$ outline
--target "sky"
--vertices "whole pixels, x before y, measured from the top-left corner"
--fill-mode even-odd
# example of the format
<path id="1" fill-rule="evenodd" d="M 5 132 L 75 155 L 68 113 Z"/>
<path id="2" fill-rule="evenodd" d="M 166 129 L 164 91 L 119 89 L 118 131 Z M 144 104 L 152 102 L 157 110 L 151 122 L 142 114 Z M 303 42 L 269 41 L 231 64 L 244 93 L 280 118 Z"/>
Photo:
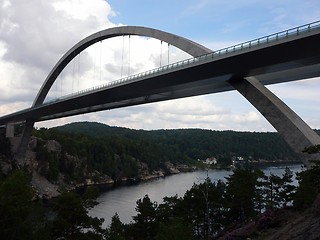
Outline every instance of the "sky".
<path id="1" fill-rule="evenodd" d="M 49 0 L 0 0 L 0 116 L 30 107 L 47 75 L 64 53 L 83 38 L 98 31 L 117 26 L 134 25 L 154 28 L 176 34 L 199 43 L 213 50 L 219 49 L 308 23 L 320 20 L 320 0 L 237 0 L 233 1 L 201 0 L 152 1 L 148 0 Z M 168 101 L 105 111 L 37 123 L 35 127 L 51 127 L 77 121 L 90 121 L 101 122 L 109 125 L 148 130 L 157 129 L 195 128 L 219 130 L 252 131 L 276 131 L 253 106 L 236 91 L 227 92 Z M 76 91 L 111 81 L 130 74 L 144 71 L 191 57 L 181 51 L 154 39 L 139 37 L 118 37 L 98 43 L 87 49 L 74 59 L 63 71 L 49 92 L 48 100 Z M 320 129 L 320 78 L 266 86 L 299 115 L 308 124 L 313 128 Z"/>

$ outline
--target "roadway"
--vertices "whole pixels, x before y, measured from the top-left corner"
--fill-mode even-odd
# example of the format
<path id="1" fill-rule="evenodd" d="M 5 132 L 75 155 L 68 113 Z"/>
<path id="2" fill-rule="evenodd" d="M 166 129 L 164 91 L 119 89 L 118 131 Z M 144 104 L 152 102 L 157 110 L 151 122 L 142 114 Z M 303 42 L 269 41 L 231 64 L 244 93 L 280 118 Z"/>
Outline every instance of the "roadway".
<path id="1" fill-rule="evenodd" d="M 251 46 L 240 50 L 227 52 L 220 55 L 206 55 L 183 62 L 157 71 L 124 81 L 120 81 L 116 84 L 73 95 L 7 115 L 0 118 L 0 126 L 10 122 L 19 122 L 29 119 L 36 121 L 41 121 L 86 113 L 123 107 L 180 98 L 234 90 L 229 81 L 240 81 L 244 78 L 255 77 L 265 85 L 293 81 L 320 76 L 320 27 L 310 31 L 277 40 Z"/>

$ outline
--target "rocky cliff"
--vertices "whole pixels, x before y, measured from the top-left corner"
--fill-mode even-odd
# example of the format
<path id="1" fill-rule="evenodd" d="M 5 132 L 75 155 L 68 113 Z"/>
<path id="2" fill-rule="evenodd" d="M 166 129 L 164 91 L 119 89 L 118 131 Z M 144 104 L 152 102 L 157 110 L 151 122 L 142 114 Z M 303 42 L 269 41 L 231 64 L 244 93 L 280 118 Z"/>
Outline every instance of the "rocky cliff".
<path id="1" fill-rule="evenodd" d="M 0 156 L 0 163 L 1 171 L 5 174 L 14 168 L 26 168 L 32 176 L 32 185 L 39 198 L 48 199 L 59 195 L 62 191 L 71 190 L 89 185 L 112 184 L 119 181 L 144 181 L 164 176 L 167 174 L 175 174 L 180 172 L 176 166 L 169 162 L 165 163 L 165 170 L 161 169 L 152 172 L 148 167 L 148 165 L 142 162 L 138 162 L 139 174 L 133 177 L 121 176 L 121 178 L 116 180 L 105 174 L 100 173 L 97 169 L 89 169 L 87 163 L 88 159 L 85 157 L 73 155 L 63 150 L 63 146 L 58 141 L 52 140 L 44 141 L 42 138 L 32 137 L 28 145 L 28 149 L 26 154 L 26 158 L 17 162 L 4 156 Z M 15 151 L 19 138 L 12 138 L 11 143 L 12 151 Z"/>

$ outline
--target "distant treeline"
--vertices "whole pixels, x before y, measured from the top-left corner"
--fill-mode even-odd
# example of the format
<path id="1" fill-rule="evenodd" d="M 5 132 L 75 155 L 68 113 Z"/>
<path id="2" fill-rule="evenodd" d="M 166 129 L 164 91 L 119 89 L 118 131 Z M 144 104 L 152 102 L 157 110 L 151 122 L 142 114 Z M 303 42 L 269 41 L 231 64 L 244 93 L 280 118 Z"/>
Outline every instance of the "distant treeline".
<path id="1" fill-rule="evenodd" d="M 230 165 L 232 157 L 237 156 L 254 160 L 261 159 L 273 161 L 281 160 L 294 161 L 298 159 L 296 155 L 277 133 L 240 132 L 230 131 L 219 131 L 195 129 L 161 130 L 154 130 L 150 131 L 140 130 L 135 130 L 118 127 L 111 127 L 105 124 L 90 122 L 77 122 L 49 129 L 42 128 L 34 131 L 34 135 L 45 140 L 55 140 L 61 143 L 64 152 L 86 158 L 86 164 L 90 169 L 99 171 L 110 176 L 114 179 L 121 177 L 132 177 L 136 176 L 141 168 L 141 163 L 146 164 L 149 170 L 166 169 L 165 163 L 170 162 L 174 164 L 194 164 L 197 159 L 205 159 L 209 157 L 215 157 L 220 165 L 225 166 Z"/>

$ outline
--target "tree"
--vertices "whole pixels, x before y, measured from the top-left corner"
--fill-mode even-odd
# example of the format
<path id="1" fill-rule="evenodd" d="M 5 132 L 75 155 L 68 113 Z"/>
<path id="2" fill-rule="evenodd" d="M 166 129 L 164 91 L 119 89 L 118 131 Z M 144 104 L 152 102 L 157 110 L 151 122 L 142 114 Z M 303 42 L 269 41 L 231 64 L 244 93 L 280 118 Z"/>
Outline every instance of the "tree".
<path id="1" fill-rule="evenodd" d="M 133 216 L 134 224 L 134 234 L 135 238 L 133 239 L 153 239 L 156 234 L 158 225 L 158 221 L 155 220 L 157 220 L 156 211 L 157 206 L 156 202 L 151 202 L 151 201 L 148 195 L 145 195 L 143 199 L 141 199 L 137 200 L 137 204 L 136 208 L 137 214 L 136 216 Z"/>
<path id="2" fill-rule="evenodd" d="M 208 193 L 206 184 L 194 184 L 191 189 L 186 192 L 180 205 L 181 213 L 184 219 L 187 223 L 193 227 L 196 237 L 200 239 L 207 235 L 208 231 Z"/>
<path id="3" fill-rule="evenodd" d="M 294 200 L 293 202 L 295 207 L 299 209 L 305 209 L 306 207 L 310 207 L 318 195 L 320 191 L 320 166 L 319 162 L 320 160 L 316 161 L 314 161 L 314 163 L 311 167 L 311 168 L 305 171 L 303 171 L 297 174 L 297 178 L 299 182 L 299 185 L 295 194 L 294 195 Z M 320 152 L 320 145 L 315 145 L 307 148 L 302 152 L 305 152 L 311 154 Z"/>
<path id="4" fill-rule="evenodd" d="M 273 174 L 269 174 L 271 175 L 267 177 L 267 183 L 265 191 L 266 195 L 265 193 L 266 208 L 269 209 L 279 208 L 281 203 L 280 192 L 280 190 L 282 186 L 282 181 L 281 177 L 278 176 Z"/>
<path id="5" fill-rule="evenodd" d="M 43 208 L 39 205 L 33 199 L 35 195 L 30 185 L 31 176 L 30 175 L 21 170 L 16 170 L 9 175 L 4 181 L 0 183 L 0 225 L 1 223 L 0 233 L 1 239 L 13 239 L 11 240 L 20 239 L 48 239 L 50 235 L 46 228 L 47 226 L 47 222 L 44 213 Z"/>
<path id="6" fill-rule="evenodd" d="M 309 169 L 301 172 L 297 174 L 297 178 L 299 182 L 299 187 L 298 185 L 297 190 L 293 197 L 294 201 L 293 200 L 294 206 L 295 208 L 303 210 L 304 209 L 311 206 L 316 198 L 320 191 L 320 167 L 319 165 L 315 165 Z"/>
<path id="7" fill-rule="evenodd" d="M 121 222 L 119 217 L 117 213 L 112 217 L 112 218 L 110 226 L 107 230 L 106 233 L 106 240 L 125 240 L 125 225 Z"/>
<path id="8" fill-rule="evenodd" d="M 255 171 L 250 169 L 239 169 L 234 170 L 232 175 L 226 178 L 227 180 L 227 184 L 225 196 L 227 212 L 227 223 L 240 222 L 247 222 L 255 217 L 258 213 L 255 208 L 255 200 L 257 197 L 256 187 L 258 182 L 258 178 L 259 174 Z"/>
<path id="9" fill-rule="evenodd" d="M 169 222 L 160 224 L 159 229 L 155 238 L 155 240 L 179 240 L 183 239 L 184 240 L 190 240 L 194 239 L 192 226 L 191 226 L 184 222 L 185 221 L 181 218 L 174 218 L 169 220 Z"/>
<path id="10" fill-rule="evenodd" d="M 292 204 L 294 194 L 296 190 L 296 186 L 292 185 L 293 179 L 292 181 L 293 176 L 293 172 L 287 167 L 286 167 L 285 171 L 282 177 L 282 187 L 280 191 L 279 196 L 282 201 L 282 207 L 286 207 L 290 202 Z"/>
<path id="11" fill-rule="evenodd" d="M 157 215 L 158 221 L 165 223 L 167 223 L 173 218 L 180 214 L 178 205 L 179 206 L 182 200 L 182 199 L 175 195 L 176 196 L 168 197 L 164 197 L 163 199 L 163 203 L 159 204 L 158 208 L 157 209 Z"/>
<path id="12" fill-rule="evenodd" d="M 88 238 L 93 239 L 102 239 L 102 232 L 101 225 L 104 219 L 93 218 L 87 215 L 88 211 L 85 207 L 85 204 L 83 200 L 79 195 L 73 192 L 69 192 L 61 195 L 55 200 L 54 209 L 56 215 L 53 221 L 53 230 L 54 234 L 57 238 L 62 237 L 66 239 L 84 239 Z"/>
<path id="13" fill-rule="evenodd" d="M 218 183 L 213 182 L 207 177 L 204 182 L 199 184 L 194 184 L 191 189 L 186 192 L 182 200 L 177 204 L 176 211 L 177 213 L 175 217 L 182 217 L 187 225 L 188 226 L 192 226 L 195 235 L 197 239 L 207 239 L 216 234 L 221 228 L 223 223 L 224 215 L 223 202 L 223 198 L 225 190 L 225 184 L 221 181 L 216 182 Z"/>

